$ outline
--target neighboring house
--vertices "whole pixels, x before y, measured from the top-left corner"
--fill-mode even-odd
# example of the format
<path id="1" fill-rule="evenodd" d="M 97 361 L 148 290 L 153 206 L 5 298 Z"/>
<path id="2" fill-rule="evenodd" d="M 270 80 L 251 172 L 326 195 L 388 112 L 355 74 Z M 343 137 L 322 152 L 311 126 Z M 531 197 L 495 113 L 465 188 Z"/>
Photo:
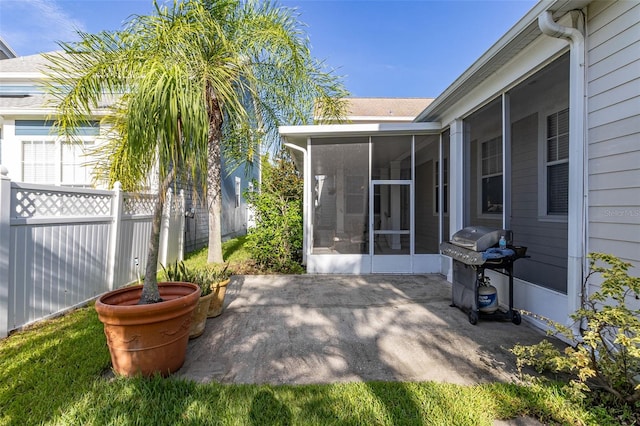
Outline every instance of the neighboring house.
<path id="1" fill-rule="evenodd" d="M 346 98 L 347 109 L 346 122 L 352 124 L 388 122 L 412 122 L 417 116 L 421 112 L 435 99 L 432 98 Z"/>
<path id="2" fill-rule="evenodd" d="M 53 109 L 47 106 L 46 97 L 42 84 L 44 77 L 41 70 L 47 61 L 41 54 L 0 60 L 0 163 L 9 169 L 9 176 L 12 181 L 82 187 L 92 187 L 92 176 L 91 157 L 86 154 L 105 140 L 102 136 L 109 130 L 100 124 L 100 119 L 106 115 L 108 104 L 97 109 L 89 126 L 78 129 L 81 143 L 71 143 L 61 140 L 52 128 L 55 118 Z M 259 169 L 253 170 L 246 174 L 242 166 L 228 173 L 223 166 L 223 189 L 222 234 L 225 239 L 246 233 L 248 209 L 242 193 L 251 186 L 251 181 L 258 178 Z M 188 186 L 182 185 L 186 193 L 186 211 L 185 250 L 190 251 L 208 245 L 208 219 L 206 205 L 192 196 Z"/>
<path id="3" fill-rule="evenodd" d="M 13 49 L 0 37 L 0 60 L 4 59 L 15 58 L 17 55 Z"/>
<path id="4" fill-rule="evenodd" d="M 590 252 L 608 252 L 634 264 L 631 275 L 640 275 L 640 3 L 633 1 L 556 0 L 539 2 L 411 123 L 379 123 L 281 127 L 280 132 L 285 146 L 289 147 L 298 164 L 304 164 L 305 190 L 304 206 L 305 258 L 308 273 L 441 273 L 451 279 L 451 259 L 439 253 L 439 244 L 465 226 L 480 225 L 513 230 L 514 244 L 527 246 L 529 258 L 516 261 L 514 306 L 561 322 L 579 306 Z M 492 283 L 501 289 L 501 301 L 506 303 L 505 278 L 491 271 Z"/>

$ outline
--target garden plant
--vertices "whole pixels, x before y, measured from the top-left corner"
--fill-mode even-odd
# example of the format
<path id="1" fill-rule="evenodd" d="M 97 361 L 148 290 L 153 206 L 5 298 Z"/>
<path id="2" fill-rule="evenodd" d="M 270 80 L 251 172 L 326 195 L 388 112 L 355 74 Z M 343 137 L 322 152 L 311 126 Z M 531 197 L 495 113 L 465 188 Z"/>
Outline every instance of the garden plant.
<path id="1" fill-rule="evenodd" d="M 519 367 L 532 366 L 540 372 L 547 370 L 569 375 L 571 388 L 576 395 L 595 401 L 603 401 L 608 406 L 626 405 L 632 412 L 640 413 L 640 311 L 637 307 L 640 293 L 640 278 L 629 275 L 628 271 L 631 265 L 612 255 L 593 252 L 590 256 L 590 271 L 584 282 L 583 291 L 584 299 L 581 307 L 570 316 L 581 332 L 575 336 L 575 327 L 569 327 L 550 320 L 546 320 L 551 327 L 550 333 L 562 335 L 565 339 L 575 343 L 562 351 L 545 339 L 537 345 L 513 347 L 513 352 L 517 355 Z M 590 284 L 598 284 L 599 290 L 589 293 Z M 597 283 L 590 282 L 599 276 Z M 640 422 L 640 415 L 635 419 Z"/>

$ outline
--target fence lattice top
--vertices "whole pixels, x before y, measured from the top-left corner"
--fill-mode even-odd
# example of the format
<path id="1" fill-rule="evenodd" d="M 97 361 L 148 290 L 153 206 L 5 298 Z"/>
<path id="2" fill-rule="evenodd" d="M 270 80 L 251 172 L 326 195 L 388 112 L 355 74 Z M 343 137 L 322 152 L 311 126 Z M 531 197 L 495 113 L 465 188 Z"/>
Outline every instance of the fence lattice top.
<path id="1" fill-rule="evenodd" d="M 153 215 L 157 195 L 149 194 L 131 194 L 127 193 L 124 196 L 122 207 L 122 213 L 125 215 Z"/>
<path id="2" fill-rule="evenodd" d="M 58 191 L 52 190 L 43 190 L 32 188 L 16 188 L 14 187 L 12 191 L 13 206 L 13 214 L 18 218 L 56 217 L 65 216 L 109 216 L 111 213 L 111 201 L 112 197 L 107 193 L 92 193 L 72 192 L 62 189 Z"/>

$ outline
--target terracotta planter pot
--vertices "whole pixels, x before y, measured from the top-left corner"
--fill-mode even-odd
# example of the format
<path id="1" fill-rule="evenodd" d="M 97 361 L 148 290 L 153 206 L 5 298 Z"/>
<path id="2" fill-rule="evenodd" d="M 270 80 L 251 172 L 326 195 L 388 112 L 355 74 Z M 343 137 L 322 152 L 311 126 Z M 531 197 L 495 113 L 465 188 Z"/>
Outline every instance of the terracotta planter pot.
<path id="1" fill-rule="evenodd" d="M 163 302 L 145 305 L 137 305 L 142 291 L 141 285 L 122 288 L 105 294 L 98 299 L 95 305 L 99 318 L 103 323 L 114 371 L 119 375 L 130 376 L 138 374 L 150 376 L 156 373 L 166 376 L 178 370 L 184 362 L 193 312 L 200 297 L 200 289 L 196 284 L 177 282 L 159 283 L 159 289 Z"/>
<path id="2" fill-rule="evenodd" d="M 218 284 L 216 288 L 212 291 L 213 297 L 211 301 L 207 316 L 208 318 L 212 318 L 221 315 L 224 305 L 224 300 L 227 286 L 230 282 L 230 278 Z"/>
<path id="3" fill-rule="evenodd" d="M 198 301 L 197 305 L 193 313 L 192 323 L 190 329 L 189 338 L 192 339 L 200 336 L 204 331 L 206 324 L 207 317 L 209 309 L 214 293 L 210 293 L 205 296 L 201 296 Z"/>

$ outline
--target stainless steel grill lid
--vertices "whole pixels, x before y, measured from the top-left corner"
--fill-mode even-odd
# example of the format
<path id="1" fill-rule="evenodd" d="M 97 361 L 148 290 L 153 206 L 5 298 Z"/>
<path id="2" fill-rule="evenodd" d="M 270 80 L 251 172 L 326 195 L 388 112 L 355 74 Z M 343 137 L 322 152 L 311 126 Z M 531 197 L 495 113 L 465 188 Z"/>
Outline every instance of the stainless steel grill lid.
<path id="1" fill-rule="evenodd" d="M 497 245 L 501 236 L 505 236 L 507 243 L 511 245 L 512 239 L 512 232 L 509 230 L 498 229 L 481 226 L 466 227 L 455 233 L 450 241 L 441 243 L 440 249 L 443 254 L 469 265 L 480 265 L 484 264 L 486 260 L 483 256 L 483 252 L 492 247 Z"/>
<path id="2" fill-rule="evenodd" d="M 500 229 L 496 229 L 482 226 L 470 226 L 462 229 L 454 234 L 450 242 L 455 245 L 466 248 L 473 251 L 480 252 L 484 251 L 489 248 L 494 246 L 499 242 L 500 238 L 503 234 L 509 243 L 510 239 L 510 231 Z"/>

